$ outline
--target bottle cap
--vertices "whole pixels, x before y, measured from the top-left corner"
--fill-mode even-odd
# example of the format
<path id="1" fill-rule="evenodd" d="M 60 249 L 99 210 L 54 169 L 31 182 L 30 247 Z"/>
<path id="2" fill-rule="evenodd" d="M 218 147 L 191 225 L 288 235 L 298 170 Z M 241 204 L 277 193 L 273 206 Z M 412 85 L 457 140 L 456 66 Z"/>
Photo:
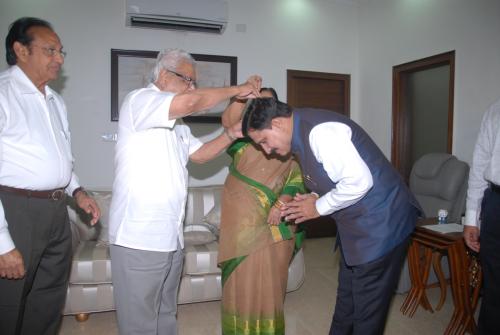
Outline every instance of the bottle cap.
<path id="1" fill-rule="evenodd" d="M 445 209 L 440 209 L 438 212 L 438 217 L 446 217 L 448 215 L 448 211 Z"/>

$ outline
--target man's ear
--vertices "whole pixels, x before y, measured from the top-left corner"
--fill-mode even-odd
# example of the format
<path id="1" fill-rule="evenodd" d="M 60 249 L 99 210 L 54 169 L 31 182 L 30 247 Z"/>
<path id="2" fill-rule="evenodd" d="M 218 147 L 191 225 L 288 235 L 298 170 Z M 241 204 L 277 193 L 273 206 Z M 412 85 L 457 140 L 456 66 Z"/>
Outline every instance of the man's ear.
<path id="1" fill-rule="evenodd" d="M 283 124 L 281 123 L 283 123 L 281 118 L 275 118 L 271 120 L 271 124 L 272 128 L 281 129 Z"/>
<path id="2" fill-rule="evenodd" d="M 26 62 L 27 57 L 28 57 L 30 51 L 29 51 L 28 47 L 24 45 L 17 41 L 13 43 L 13 48 L 16 55 L 17 61 Z"/>

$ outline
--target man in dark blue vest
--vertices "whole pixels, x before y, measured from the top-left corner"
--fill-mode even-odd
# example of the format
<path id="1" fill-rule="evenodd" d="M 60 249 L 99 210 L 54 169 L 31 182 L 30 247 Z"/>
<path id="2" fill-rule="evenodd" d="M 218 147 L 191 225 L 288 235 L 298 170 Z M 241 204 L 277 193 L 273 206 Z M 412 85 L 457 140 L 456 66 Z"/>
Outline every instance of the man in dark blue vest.
<path id="1" fill-rule="evenodd" d="M 334 217 L 338 230 L 337 241 L 342 255 L 339 267 L 339 282 L 336 306 L 329 334 L 383 334 L 388 308 L 397 283 L 411 234 L 420 211 L 420 207 L 400 176 L 366 132 L 358 125 L 347 117 L 331 111 L 307 108 L 293 109 L 286 104 L 270 98 L 249 101 L 242 123 L 242 133 L 261 146 L 267 154 L 276 154 L 284 156 L 292 152 L 300 163 L 306 185 L 311 193 L 298 196 L 291 202 L 283 206 L 282 214 L 287 220 L 299 223 L 324 215 Z"/>

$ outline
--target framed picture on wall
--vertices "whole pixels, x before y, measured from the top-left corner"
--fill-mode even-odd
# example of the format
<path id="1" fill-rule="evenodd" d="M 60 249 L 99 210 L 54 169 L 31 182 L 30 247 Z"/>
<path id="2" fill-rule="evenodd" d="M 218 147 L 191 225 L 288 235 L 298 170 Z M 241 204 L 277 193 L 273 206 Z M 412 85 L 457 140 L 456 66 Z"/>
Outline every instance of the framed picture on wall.
<path id="1" fill-rule="evenodd" d="M 151 73 L 155 63 L 158 51 L 127 50 L 115 49 L 111 49 L 111 121 L 119 121 L 119 110 L 126 95 L 133 90 L 147 86 L 151 81 Z M 237 57 L 231 56 L 210 55 L 202 54 L 191 54 L 196 61 L 196 80 L 198 88 L 209 87 L 219 87 L 236 85 L 237 81 Z M 219 123 L 222 112 L 228 104 L 227 100 L 210 109 L 196 113 L 183 119 L 190 122 L 213 123 Z"/>

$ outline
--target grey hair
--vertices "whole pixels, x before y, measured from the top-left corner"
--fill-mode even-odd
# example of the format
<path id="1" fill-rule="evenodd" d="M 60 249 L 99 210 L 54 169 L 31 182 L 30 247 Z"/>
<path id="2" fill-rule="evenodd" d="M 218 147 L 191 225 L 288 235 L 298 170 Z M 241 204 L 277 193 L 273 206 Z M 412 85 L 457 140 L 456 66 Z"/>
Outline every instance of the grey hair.
<path id="1" fill-rule="evenodd" d="M 195 67 L 196 65 L 195 61 L 191 55 L 187 52 L 181 49 L 166 49 L 160 52 L 159 52 L 157 57 L 156 62 L 151 74 L 151 82 L 156 82 L 162 69 L 169 69 L 175 71 L 180 63 L 184 62 L 189 64 Z"/>

